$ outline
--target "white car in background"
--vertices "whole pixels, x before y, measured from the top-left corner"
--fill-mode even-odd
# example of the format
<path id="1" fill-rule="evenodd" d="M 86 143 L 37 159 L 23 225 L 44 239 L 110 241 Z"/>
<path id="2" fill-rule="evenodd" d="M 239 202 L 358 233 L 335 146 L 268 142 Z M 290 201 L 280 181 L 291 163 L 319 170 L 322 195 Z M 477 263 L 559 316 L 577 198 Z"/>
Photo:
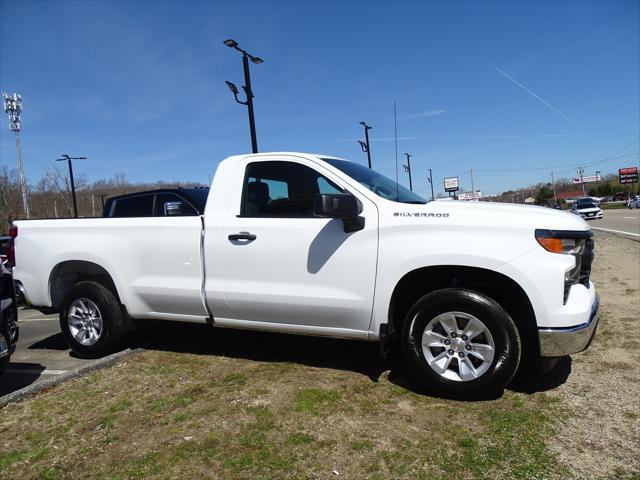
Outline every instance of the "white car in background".
<path id="1" fill-rule="evenodd" d="M 601 208 L 595 203 L 589 202 L 580 202 L 572 205 L 571 210 L 572 213 L 579 215 L 586 220 L 599 219 L 603 219 L 603 212 Z"/>
<path id="2" fill-rule="evenodd" d="M 635 197 L 631 198 L 628 202 L 627 206 L 629 209 L 634 208 L 638 209 L 639 207 L 640 209 L 640 195 L 636 195 Z"/>

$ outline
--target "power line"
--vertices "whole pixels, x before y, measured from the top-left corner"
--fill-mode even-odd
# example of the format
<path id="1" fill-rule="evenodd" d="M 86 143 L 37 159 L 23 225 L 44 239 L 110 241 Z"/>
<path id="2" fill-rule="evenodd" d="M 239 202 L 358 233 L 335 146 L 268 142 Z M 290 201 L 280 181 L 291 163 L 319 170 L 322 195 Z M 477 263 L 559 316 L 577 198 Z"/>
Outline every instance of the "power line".
<path id="1" fill-rule="evenodd" d="M 513 169 L 480 169 L 474 170 L 477 172 L 491 173 L 512 172 L 535 171 L 563 168 L 573 168 L 583 166 L 590 166 L 599 163 L 631 157 L 639 154 L 640 152 L 633 152 L 626 154 L 606 157 L 598 160 L 589 162 L 558 165 L 554 165 L 550 166 L 529 168 Z M 466 171 L 462 173 L 467 173 L 470 171 Z"/>
<path id="2" fill-rule="evenodd" d="M 538 171 L 562 168 L 574 168 L 582 166 L 590 166 L 599 163 L 631 157 L 640 154 L 640 151 L 623 153 L 631 147 L 635 147 L 635 143 L 640 139 L 639 135 L 616 152 L 610 155 L 600 159 L 588 162 L 577 163 L 528 168 L 504 169 L 473 169 L 474 172 L 492 173 L 511 172 Z M 471 170 L 466 170 L 454 176 L 461 176 L 471 172 Z"/>

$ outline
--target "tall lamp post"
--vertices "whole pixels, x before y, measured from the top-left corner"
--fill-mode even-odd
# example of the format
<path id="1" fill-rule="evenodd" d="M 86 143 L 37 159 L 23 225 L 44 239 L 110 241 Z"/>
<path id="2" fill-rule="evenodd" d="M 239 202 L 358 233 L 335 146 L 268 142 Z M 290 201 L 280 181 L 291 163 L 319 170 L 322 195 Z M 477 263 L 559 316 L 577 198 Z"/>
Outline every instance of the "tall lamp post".
<path id="1" fill-rule="evenodd" d="M 432 169 L 429 168 L 429 175 L 428 180 L 430 184 L 431 188 L 431 193 L 432 201 L 434 201 L 434 193 L 433 186 L 432 173 Z"/>
<path id="2" fill-rule="evenodd" d="M 73 209 L 75 218 L 78 218 L 77 206 L 75 189 L 73 173 L 72 164 L 72 160 L 79 160 L 88 158 L 86 157 L 70 157 L 67 153 L 62 155 L 63 158 L 58 159 L 55 161 L 67 161 L 68 163 L 70 182 L 72 197 Z"/>
<path id="3" fill-rule="evenodd" d="M 365 137 L 365 142 L 363 143 L 362 141 L 358 140 L 358 142 L 361 146 L 363 151 L 367 153 L 368 162 L 368 166 L 370 170 L 372 167 L 370 149 L 368 130 L 372 129 L 372 127 L 367 125 L 363 120 L 362 122 L 358 122 L 364 127 Z"/>
<path id="4" fill-rule="evenodd" d="M 238 99 L 238 88 L 232 82 L 226 81 L 227 86 L 233 94 L 236 101 L 239 103 L 248 107 L 250 129 L 252 148 L 253 154 L 258 152 L 256 132 L 254 113 L 253 100 L 254 96 L 252 90 L 251 85 L 249 65 L 249 60 L 255 64 L 264 63 L 262 59 L 254 56 L 239 47 L 237 41 L 229 39 L 222 42 L 227 46 L 241 52 L 243 56 L 243 65 L 245 86 L 241 87 L 245 90 L 246 101 L 242 101 Z"/>
<path id="5" fill-rule="evenodd" d="M 407 163 L 405 166 L 403 163 L 404 170 L 408 173 L 409 177 L 409 184 L 411 192 L 412 190 L 412 178 L 410 160 L 411 155 L 409 153 L 405 153 L 405 155 L 407 159 Z"/>
<path id="6" fill-rule="evenodd" d="M 3 97 L 4 110 L 8 114 L 10 121 L 10 130 L 15 133 L 16 143 L 16 148 L 22 197 L 23 207 L 24 212 L 27 219 L 30 218 L 30 212 L 28 202 L 28 195 L 23 163 L 19 133 L 21 128 L 21 120 L 20 116 L 22 111 L 22 100 L 21 95 L 15 93 L 10 96 L 4 92 Z"/>

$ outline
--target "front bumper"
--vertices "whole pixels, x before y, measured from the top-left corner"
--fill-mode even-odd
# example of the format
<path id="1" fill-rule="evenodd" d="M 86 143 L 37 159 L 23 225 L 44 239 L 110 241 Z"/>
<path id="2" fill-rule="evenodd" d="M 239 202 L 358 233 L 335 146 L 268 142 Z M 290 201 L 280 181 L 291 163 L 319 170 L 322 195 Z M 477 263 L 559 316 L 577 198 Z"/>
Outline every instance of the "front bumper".
<path id="1" fill-rule="evenodd" d="M 543 357 L 557 357 L 575 354 L 585 350 L 590 345 L 597 328 L 600 301 L 597 295 L 595 301 L 592 306 L 589 320 L 585 323 L 577 326 L 556 328 L 540 328 L 538 331 L 540 347 L 540 355 Z"/>
<path id="2" fill-rule="evenodd" d="M 588 214 L 580 214 L 580 215 L 584 220 L 601 219 L 603 218 L 603 212 L 598 212 L 592 215 Z"/>

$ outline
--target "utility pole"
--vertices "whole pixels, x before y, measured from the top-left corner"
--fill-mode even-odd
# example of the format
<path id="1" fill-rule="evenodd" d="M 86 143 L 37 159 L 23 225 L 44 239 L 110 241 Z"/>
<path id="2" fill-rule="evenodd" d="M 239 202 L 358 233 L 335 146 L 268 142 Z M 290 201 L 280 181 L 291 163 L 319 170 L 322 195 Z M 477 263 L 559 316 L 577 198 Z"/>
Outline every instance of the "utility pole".
<path id="1" fill-rule="evenodd" d="M 10 121 L 10 130 L 15 133 L 17 158 L 18 164 L 24 214 L 28 220 L 30 217 L 30 212 L 28 202 L 27 184 L 26 183 L 19 133 L 21 128 L 22 99 L 20 94 L 14 93 L 11 97 L 6 93 L 3 94 L 4 104 L 4 111 L 8 114 Z"/>
<path id="2" fill-rule="evenodd" d="M 596 196 L 599 196 L 599 176 L 601 172 L 600 171 L 596 171 Z"/>
<path id="3" fill-rule="evenodd" d="M 578 173 L 581 185 L 582 185 L 583 197 L 586 197 L 586 194 L 584 182 L 583 179 L 584 169 L 584 167 L 579 166 L 576 170 L 577 174 Z"/>
<path id="4" fill-rule="evenodd" d="M 405 155 L 407 159 L 407 165 L 402 164 L 406 172 L 407 172 L 409 176 L 409 184 L 411 192 L 412 190 L 412 178 L 410 160 L 411 155 L 409 153 L 405 153 Z"/>
<path id="5" fill-rule="evenodd" d="M 470 172 L 472 189 L 472 201 L 475 201 L 475 191 L 473 175 L 473 171 L 471 168 Z"/>
<path id="6" fill-rule="evenodd" d="M 227 86 L 233 94 L 236 101 L 241 104 L 247 106 L 248 110 L 252 148 L 253 153 L 258 153 L 253 101 L 254 96 L 252 92 L 249 65 L 249 60 L 255 64 L 259 64 L 264 63 L 262 59 L 254 56 L 239 47 L 237 41 L 229 39 L 222 42 L 227 46 L 236 50 L 243 54 L 243 68 L 245 85 L 243 87 L 245 92 L 246 100 L 244 101 L 240 101 L 237 96 L 239 91 L 235 84 L 228 81 L 226 81 Z"/>
<path id="7" fill-rule="evenodd" d="M 551 176 L 552 184 L 554 199 L 554 204 L 557 204 L 557 200 L 555 184 L 554 179 L 554 172 L 551 172 Z"/>
<path id="8" fill-rule="evenodd" d="M 70 182 L 72 198 L 74 217 L 78 218 L 77 204 L 76 197 L 74 181 L 72 165 L 72 160 L 79 160 L 88 158 L 86 157 L 70 157 L 67 153 L 62 155 L 63 158 L 58 159 L 55 161 L 67 161 L 68 163 Z"/>
<path id="9" fill-rule="evenodd" d="M 432 201 L 434 201 L 434 193 L 433 186 L 432 173 L 432 169 L 429 168 L 429 176 L 428 180 L 430 184 L 431 188 L 431 191 Z"/>
<path id="10" fill-rule="evenodd" d="M 372 129 L 372 127 L 368 125 L 363 121 L 358 123 L 364 127 L 365 137 L 365 142 L 358 140 L 358 144 L 359 143 L 363 151 L 367 153 L 368 164 L 368 168 L 371 169 L 372 167 L 370 149 L 370 144 L 369 139 L 368 130 Z"/>

